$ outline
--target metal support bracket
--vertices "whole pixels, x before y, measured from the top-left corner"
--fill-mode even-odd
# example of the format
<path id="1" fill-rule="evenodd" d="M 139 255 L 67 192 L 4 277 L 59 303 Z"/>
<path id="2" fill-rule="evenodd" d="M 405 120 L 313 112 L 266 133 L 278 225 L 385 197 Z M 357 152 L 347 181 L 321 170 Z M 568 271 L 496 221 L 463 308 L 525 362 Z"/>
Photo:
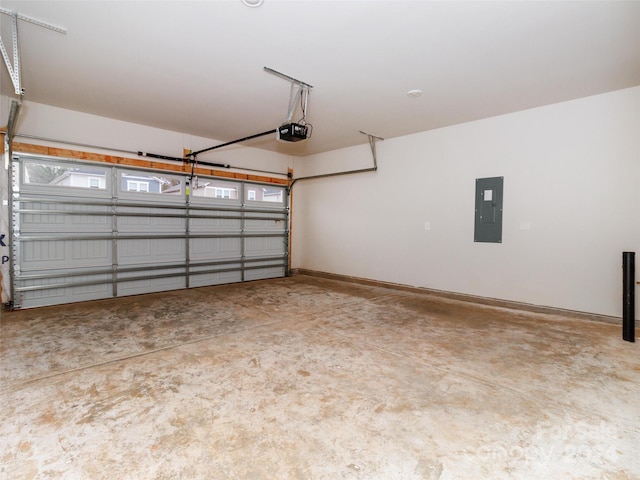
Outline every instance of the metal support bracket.
<path id="1" fill-rule="evenodd" d="M 302 84 L 291 83 L 291 91 L 287 117 L 283 124 L 292 123 L 294 113 L 296 109 L 298 97 L 301 99 L 301 107 L 303 115 L 303 123 L 306 123 L 306 112 L 308 101 L 309 89 L 306 85 Z"/>
<path id="2" fill-rule="evenodd" d="M 12 31 L 13 53 L 13 62 L 12 64 L 1 37 L 0 39 L 0 49 L 7 69 L 13 84 L 15 93 L 18 95 L 23 95 L 23 90 L 21 86 L 20 64 L 20 60 L 18 42 L 18 38 L 17 23 L 18 15 L 15 11 L 11 13 L 12 19 Z"/>
<path id="3" fill-rule="evenodd" d="M 15 134 L 16 125 L 21 105 L 21 100 L 12 99 L 10 109 L 7 127 L 4 137 L 4 169 L 0 169 L 0 232 L 9 232 L 9 219 L 13 219 L 13 203 L 12 199 L 13 195 L 12 182 L 9 177 L 15 173 L 9 170 L 9 166 L 12 159 L 13 142 L 13 138 Z M 2 262 L 0 262 L 0 272 L 1 292 L 0 299 L 2 303 L 11 303 L 14 299 L 14 285 L 12 280 L 14 277 L 14 257 L 13 252 L 15 247 L 12 242 L 4 245 L 10 247 L 6 250 L 2 250 Z"/>
<path id="4" fill-rule="evenodd" d="M 310 91 L 313 87 L 312 85 L 287 75 L 265 66 L 264 69 L 267 72 L 291 82 L 291 89 L 290 100 L 288 108 L 287 118 L 282 124 L 291 123 L 296 106 L 298 97 L 301 97 L 301 107 L 303 115 L 303 122 L 306 122 L 306 113 L 308 102 L 308 98 Z"/>
<path id="5" fill-rule="evenodd" d="M 12 154 L 12 149 L 13 139 L 15 135 L 18 117 L 22 103 L 21 99 L 11 99 L 10 110 L 7 125 L 7 129 L 4 137 L 5 151 L 5 159 L 4 166 L 5 170 L 8 170 L 10 161 Z"/>
<path id="6" fill-rule="evenodd" d="M 378 140 L 384 140 L 384 138 L 373 135 L 364 131 L 360 130 L 359 132 L 367 136 L 370 146 L 373 158 L 374 167 L 377 171 L 377 161 L 376 148 L 375 141 Z"/>
<path id="7" fill-rule="evenodd" d="M 305 177 L 294 178 L 289 187 L 289 191 L 292 190 L 295 183 L 300 180 L 316 179 L 323 178 L 369 172 L 374 172 L 378 170 L 375 144 L 376 140 L 384 140 L 384 138 L 373 135 L 363 131 L 358 131 L 367 136 L 373 156 L 373 166 L 368 168 L 359 169 L 335 172 L 323 174 L 313 175 Z"/>
<path id="8" fill-rule="evenodd" d="M 13 83 L 15 94 L 22 96 L 24 93 L 21 83 L 20 57 L 19 53 L 18 34 L 18 28 L 17 24 L 18 19 L 55 31 L 59 33 L 66 34 L 66 29 L 46 23 L 31 17 L 0 7 L 0 13 L 12 16 L 12 29 L 13 63 L 10 59 L 7 51 L 1 37 L 0 38 L 0 49 L 7 69 Z"/>
<path id="9" fill-rule="evenodd" d="M 20 13 L 14 12 L 8 9 L 0 7 L 0 13 L 11 15 L 16 14 L 18 19 L 59 33 L 64 34 L 68 33 L 66 29 L 34 18 Z"/>

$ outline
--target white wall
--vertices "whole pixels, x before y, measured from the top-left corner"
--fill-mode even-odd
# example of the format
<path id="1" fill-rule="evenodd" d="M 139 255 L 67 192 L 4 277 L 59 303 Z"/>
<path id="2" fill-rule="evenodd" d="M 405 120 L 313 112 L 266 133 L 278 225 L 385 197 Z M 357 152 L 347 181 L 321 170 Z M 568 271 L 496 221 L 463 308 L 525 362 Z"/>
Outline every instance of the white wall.
<path id="1" fill-rule="evenodd" d="M 640 264 L 640 87 L 638 87 L 378 142 L 378 172 L 297 182 L 293 191 L 292 267 L 302 268 L 427 288 L 621 317 L 622 251 L 635 251 Z M 473 243 L 475 178 L 504 176 L 504 207 L 503 240 L 501 244 Z M 368 145 L 295 160 L 295 177 L 370 166 L 372 160 Z"/>
<path id="2" fill-rule="evenodd" d="M 621 251 L 636 251 L 640 260 L 640 87 L 624 90 L 408 136 L 377 142 L 379 172 L 297 182 L 293 190 L 292 266 L 296 267 L 449 291 L 615 316 L 621 316 Z M 19 116 L 18 133 L 133 151 L 144 151 L 180 157 L 184 148 L 199 150 L 219 142 L 25 101 Z M 372 166 L 368 144 L 314 156 L 298 158 L 257 149 L 237 146 L 202 155 L 201 160 L 280 172 L 293 165 L 297 176 Z M 503 244 L 473 243 L 474 187 L 476 177 L 505 176 Z M 0 98 L 0 123 L 7 123 L 8 97 Z M 17 137 L 18 142 L 51 144 Z M 103 150 L 69 146 L 73 149 L 99 152 Z M 423 228 L 428 221 L 432 230 Z"/>
<path id="3" fill-rule="evenodd" d="M 223 142 L 180 133 L 59 108 L 47 105 L 24 101 L 18 116 L 17 135 L 13 142 L 40 144 L 98 153 L 112 154 L 118 156 L 144 159 L 135 154 L 139 151 L 177 157 L 183 157 L 183 148 L 197 151 Z M 258 169 L 281 174 L 286 177 L 288 167 L 293 165 L 293 156 L 248 147 L 239 144 L 198 155 L 198 160 L 216 163 L 229 164 L 233 167 L 243 167 L 249 169 Z M 0 125 L 6 125 L 9 113 L 9 98 L 4 96 L 0 98 Z M 59 142 L 41 141 L 20 137 L 21 134 L 59 140 Z M 68 144 L 75 143 L 99 146 L 104 148 L 86 148 Z M 110 149 L 126 150 L 135 153 L 131 154 L 114 151 Z"/>

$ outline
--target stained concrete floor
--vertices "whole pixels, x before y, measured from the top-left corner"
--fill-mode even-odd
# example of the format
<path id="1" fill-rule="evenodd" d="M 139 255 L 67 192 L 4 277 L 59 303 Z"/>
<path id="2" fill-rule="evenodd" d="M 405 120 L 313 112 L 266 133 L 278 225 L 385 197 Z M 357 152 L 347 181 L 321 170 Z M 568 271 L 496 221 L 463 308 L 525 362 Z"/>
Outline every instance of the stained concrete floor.
<path id="1" fill-rule="evenodd" d="M 289 278 L 4 313 L 1 322 L 1 374 L 0 479 L 20 479 L 614 479 L 640 478 L 640 348 L 622 340 L 619 325 L 478 305 L 416 293 L 300 275 Z"/>

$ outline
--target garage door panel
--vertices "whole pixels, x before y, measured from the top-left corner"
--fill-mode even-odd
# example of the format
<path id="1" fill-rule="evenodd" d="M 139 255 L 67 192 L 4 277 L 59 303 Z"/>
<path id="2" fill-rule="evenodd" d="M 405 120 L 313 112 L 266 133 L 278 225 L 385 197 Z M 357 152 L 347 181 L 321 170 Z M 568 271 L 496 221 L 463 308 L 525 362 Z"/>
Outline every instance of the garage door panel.
<path id="1" fill-rule="evenodd" d="M 110 234 L 112 230 L 111 221 L 107 221 L 104 217 L 96 221 L 96 219 L 88 216 L 83 216 L 75 218 L 70 218 L 66 221 L 54 217 L 50 215 L 44 216 L 42 216 L 43 221 L 39 222 L 37 218 L 24 218 L 21 230 L 24 234 L 34 233 L 49 234 L 55 233 L 76 234 L 76 236 L 98 233 L 105 234 Z"/>
<path id="2" fill-rule="evenodd" d="M 95 294 L 100 296 L 94 298 L 102 298 L 104 294 L 110 294 L 112 289 L 111 282 L 113 278 L 111 274 L 107 274 L 103 275 L 95 275 L 79 276 L 73 280 L 81 285 L 70 287 L 73 298 L 93 299 Z M 83 285 L 81 284 L 85 282 L 89 282 L 91 284 Z"/>
<path id="3" fill-rule="evenodd" d="M 277 278 L 285 276 L 285 267 L 280 268 L 272 268 L 268 269 L 252 270 L 246 273 L 245 274 L 245 281 L 250 281 L 267 279 L 272 278 Z"/>
<path id="4" fill-rule="evenodd" d="M 190 218 L 190 231 L 193 233 L 205 233 L 214 231 L 219 232 L 239 232 L 242 228 L 242 220 L 239 218 L 199 218 Z"/>
<path id="5" fill-rule="evenodd" d="M 185 257 L 185 242 L 181 239 L 156 239 L 147 238 L 143 239 L 127 239 L 118 241 L 118 265 L 145 264 L 153 264 L 159 261 L 164 262 L 173 262 L 184 261 Z"/>
<path id="6" fill-rule="evenodd" d="M 74 207 L 68 221 L 74 230 L 90 224 L 92 231 L 108 231 L 111 227 L 113 218 L 110 206 L 102 206 L 94 205 L 88 206 L 78 205 L 74 205 Z"/>
<path id="7" fill-rule="evenodd" d="M 125 296 L 160 292 L 165 291 L 177 290 L 186 288 L 186 283 L 183 277 L 182 279 L 172 279 L 166 282 L 142 280 L 132 281 L 120 280 L 118 288 L 118 296 Z"/>
<path id="8" fill-rule="evenodd" d="M 246 238 L 245 241 L 245 254 L 247 257 L 283 254 L 286 252 L 285 245 L 285 237 L 275 236 L 277 237 L 268 237 Z"/>
<path id="9" fill-rule="evenodd" d="M 110 281 L 112 277 L 109 273 L 101 275 L 89 275 L 63 276 L 52 278 L 20 281 L 20 288 L 15 294 L 21 304 L 33 307 L 100 299 L 111 296 L 112 288 Z M 57 285 L 72 285 L 66 286 L 54 287 Z"/>
<path id="10" fill-rule="evenodd" d="M 67 249 L 65 247 L 68 242 L 62 241 L 30 241 L 21 243 L 21 250 L 23 255 L 21 264 L 23 269 L 28 269 L 31 263 L 37 263 L 48 268 L 58 265 L 63 268 L 65 262 Z"/>
<path id="11" fill-rule="evenodd" d="M 67 242 L 69 244 L 67 247 L 71 252 L 71 257 L 73 261 L 74 265 L 81 265 L 86 262 L 92 266 L 101 265 L 108 265 L 111 263 L 112 251 L 112 242 L 105 240 L 83 240 L 79 241 Z"/>
<path id="12" fill-rule="evenodd" d="M 264 205 L 269 204 L 265 202 L 262 204 L 263 208 L 257 209 L 253 209 L 246 214 L 245 226 L 245 230 L 249 232 L 284 232 L 287 228 L 287 212 L 278 204 L 274 205 L 275 208 L 270 210 L 265 210 Z"/>
<path id="13" fill-rule="evenodd" d="M 21 213 L 21 229 L 23 233 L 38 232 L 50 233 L 59 232 L 73 232 L 82 233 L 109 232 L 111 228 L 111 219 L 109 208 L 105 206 L 97 206 L 91 207 L 79 205 L 58 205 L 51 203 L 22 202 L 16 213 Z M 29 213 L 32 211 L 37 211 L 45 213 Z"/>
<path id="14" fill-rule="evenodd" d="M 72 265 L 76 267 L 110 266 L 112 262 L 111 255 L 110 240 L 80 240 L 76 241 L 66 240 L 51 241 L 47 240 L 40 241 L 35 240 L 21 243 L 22 260 L 20 264 L 23 271 L 49 269 L 55 268 L 64 269 Z"/>
<path id="15" fill-rule="evenodd" d="M 231 283 L 237 283 L 243 280 L 241 271 L 239 270 L 241 266 L 239 263 L 226 266 L 223 268 L 234 268 L 238 270 L 228 271 L 204 273 L 200 273 L 196 270 L 193 271 L 190 277 L 190 287 L 197 287 L 217 285 Z"/>
<path id="16" fill-rule="evenodd" d="M 220 258 L 232 258 L 241 256 L 241 238 L 198 238 L 190 240 L 190 257 L 192 261 L 197 261 L 210 260 Z"/>
<path id="17" fill-rule="evenodd" d="M 52 227 L 65 225 L 65 218 L 63 215 L 41 214 L 35 214 L 25 213 L 22 217 L 22 227 L 23 231 L 40 231 L 44 230 L 49 231 Z M 38 210 L 47 209 L 46 205 L 24 205 L 24 209 L 34 209 Z M 60 230 L 63 228 L 56 228 L 56 230 Z"/>
<path id="18" fill-rule="evenodd" d="M 272 278 L 281 277 L 285 275 L 285 265 L 281 266 L 259 268 L 252 268 L 245 271 L 245 281 Z"/>
<path id="19" fill-rule="evenodd" d="M 184 232 L 186 223 L 184 216 L 184 212 L 180 209 L 142 208 L 133 208 L 125 207 L 118 210 L 118 230 L 122 233 L 150 232 L 167 233 L 177 233 Z"/>
<path id="20" fill-rule="evenodd" d="M 245 226 L 245 230 L 251 232 L 281 232 L 285 230 L 285 223 L 284 219 L 276 219 L 274 218 L 266 220 L 246 220 Z"/>
<path id="21" fill-rule="evenodd" d="M 61 288 L 49 288 L 51 289 L 32 291 L 19 291 L 14 293 L 20 303 L 20 304 L 34 307 L 51 305 L 53 304 L 66 303 L 69 296 L 67 290 L 69 289 Z M 40 282 L 23 282 L 25 287 L 33 286 L 37 283 L 37 285 L 47 285 L 47 282 Z"/>

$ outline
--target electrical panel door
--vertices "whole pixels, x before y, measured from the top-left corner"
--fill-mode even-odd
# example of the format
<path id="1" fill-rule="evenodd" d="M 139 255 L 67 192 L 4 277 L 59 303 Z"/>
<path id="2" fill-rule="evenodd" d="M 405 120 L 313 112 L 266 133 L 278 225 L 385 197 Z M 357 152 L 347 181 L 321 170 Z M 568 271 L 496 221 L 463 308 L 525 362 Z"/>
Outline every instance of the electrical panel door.
<path id="1" fill-rule="evenodd" d="M 503 177 L 493 177 L 476 179 L 475 204 L 475 215 L 474 242 L 486 242 L 501 243 L 502 239 L 503 194 Z"/>

